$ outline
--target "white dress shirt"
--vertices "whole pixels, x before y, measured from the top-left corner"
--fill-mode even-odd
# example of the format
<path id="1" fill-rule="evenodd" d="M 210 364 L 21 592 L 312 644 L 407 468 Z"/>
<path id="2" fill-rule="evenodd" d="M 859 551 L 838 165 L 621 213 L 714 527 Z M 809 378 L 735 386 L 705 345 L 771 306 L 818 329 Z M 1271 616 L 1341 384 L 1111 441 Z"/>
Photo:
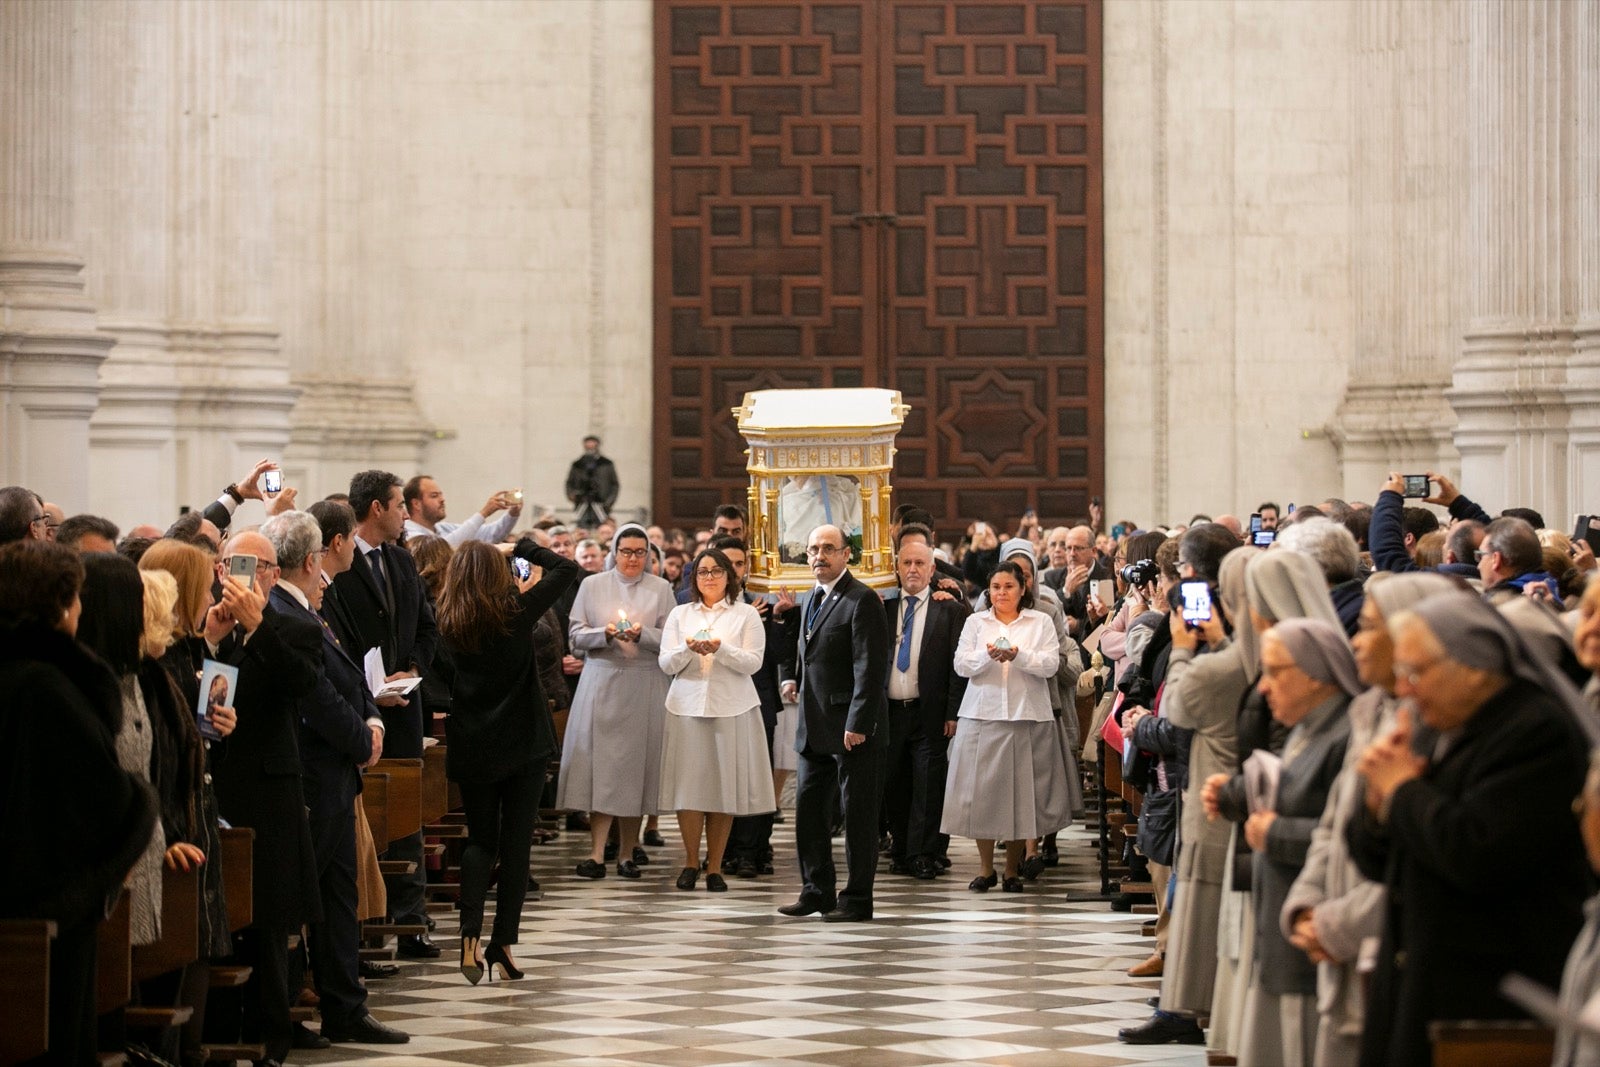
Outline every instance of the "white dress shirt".
<path id="1" fill-rule="evenodd" d="M 1002 624 L 990 608 L 969 617 L 964 626 L 955 657 L 955 671 L 970 680 L 959 710 L 959 718 L 1018 721 L 1048 721 L 1053 718 L 1049 686 L 1060 665 L 1060 644 L 1051 619 L 1041 612 L 1026 608 L 1010 624 Z M 1018 652 L 1014 659 L 1005 665 L 990 658 L 986 647 L 1004 635 Z"/>
<path id="2" fill-rule="evenodd" d="M 926 588 L 914 597 L 905 595 L 888 601 L 895 613 L 895 630 L 890 652 L 890 674 L 887 693 L 889 700 L 914 700 L 919 698 L 918 675 L 921 646 L 931 599 L 931 588 Z M 911 600 L 918 601 L 911 620 L 910 662 L 907 670 L 903 672 L 898 669 L 898 657 L 904 633 L 906 604 Z"/>
<path id="3" fill-rule="evenodd" d="M 519 518 L 506 510 L 491 520 L 485 520 L 480 512 L 474 512 L 465 522 L 458 524 L 441 520 L 431 529 L 407 517 L 404 523 L 403 540 L 415 536 L 438 536 L 453 547 L 458 547 L 470 540 L 476 539 L 491 544 L 497 544 L 504 540 Z"/>
<path id="4" fill-rule="evenodd" d="M 731 717 L 759 707 L 759 697 L 751 677 L 761 666 L 765 650 L 765 631 L 759 614 L 750 603 L 724 601 L 710 608 L 698 601 L 676 606 L 668 616 L 663 629 L 659 657 L 660 668 L 673 678 L 666 700 L 666 709 L 673 714 L 696 717 Z M 691 652 L 686 643 L 703 630 L 722 643 L 711 656 Z"/>

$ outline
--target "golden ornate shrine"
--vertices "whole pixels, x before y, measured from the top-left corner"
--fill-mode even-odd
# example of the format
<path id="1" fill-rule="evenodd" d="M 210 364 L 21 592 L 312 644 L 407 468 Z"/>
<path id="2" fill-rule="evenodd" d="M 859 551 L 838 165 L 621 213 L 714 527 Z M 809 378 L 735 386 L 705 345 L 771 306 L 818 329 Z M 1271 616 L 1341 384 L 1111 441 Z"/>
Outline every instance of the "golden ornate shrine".
<path id="1" fill-rule="evenodd" d="M 749 562 L 747 585 L 754 592 L 777 591 L 781 586 L 799 590 L 814 583 L 804 550 L 813 528 L 828 523 L 841 527 L 851 548 L 851 570 L 856 578 L 879 589 L 895 584 L 895 564 L 888 534 L 894 441 L 909 410 L 898 391 L 869 388 L 845 389 L 783 389 L 749 392 L 733 413 L 747 445 Z"/>

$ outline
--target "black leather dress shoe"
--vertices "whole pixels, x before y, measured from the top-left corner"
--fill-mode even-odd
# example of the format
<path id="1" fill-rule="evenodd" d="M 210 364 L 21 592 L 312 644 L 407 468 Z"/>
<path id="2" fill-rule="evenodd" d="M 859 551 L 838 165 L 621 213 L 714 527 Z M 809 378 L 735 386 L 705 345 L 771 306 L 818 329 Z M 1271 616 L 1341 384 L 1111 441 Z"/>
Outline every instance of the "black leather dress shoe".
<path id="1" fill-rule="evenodd" d="M 398 938 L 397 951 L 400 956 L 415 959 L 429 959 L 438 958 L 441 954 L 441 950 L 425 935 L 406 935 Z"/>
<path id="2" fill-rule="evenodd" d="M 325 1021 L 322 1028 L 323 1036 L 334 1042 L 346 1042 L 368 1044 L 404 1044 L 409 1042 L 409 1035 L 379 1022 L 369 1013 L 343 1024 L 335 1024 Z"/>
<path id="3" fill-rule="evenodd" d="M 819 913 L 827 914 L 833 912 L 836 906 L 833 902 L 828 902 L 825 907 L 823 902 L 815 898 L 802 896 L 793 904 L 782 906 L 777 909 L 780 914 L 792 917 L 801 917 Z"/>
<path id="4" fill-rule="evenodd" d="M 642 843 L 651 847 L 658 848 L 665 847 L 665 841 L 659 831 L 651 830 L 646 830 L 642 836 Z"/>
<path id="5" fill-rule="evenodd" d="M 907 875 L 911 873 L 911 869 L 909 863 L 904 859 L 899 859 L 891 858 L 888 865 L 888 873 L 892 875 Z"/>
<path id="6" fill-rule="evenodd" d="M 606 868 L 603 864 L 595 862 L 591 859 L 587 859 L 576 865 L 575 873 L 579 877 L 589 879 L 603 879 L 606 874 Z"/>
<path id="7" fill-rule="evenodd" d="M 292 1048 L 299 1050 L 319 1050 L 331 1047 L 331 1041 L 326 1037 L 313 1032 L 302 1023 L 295 1023 L 292 1030 Z"/>
<path id="8" fill-rule="evenodd" d="M 758 866 L 751 860 L 747 857 L 741 859 L 733 873 L 740 878 L 754 878 L 758 876 L 759 872 Z"/>
<path id="9" fill-rule="evenodd" d="M 647 866 L 650 862 L 650 858 L 642 847 L 636 846 L 632 852 L 632 860 L 635 865 L 640 867 Z"/>
<path id="10" fill-rule="evenodd" d="M 623 860 L 617 864 L 616 872 L 619 877 L 630 879 L 637 879 L 641 877 L 641 873 L 636 863 L 631 860 Z"/>
<path id="11" fill-rule="evenodd" d="M 918 880 L 934 880 L 940 872 L 936 863 L 930 858 L 926 856 L 916 856 L 909 863 L 909 873 Z"/>
<path id="12" fill-rule="evenodd" d="M 1149 1021 L 1137 1027 L 1120 1029 L 1117 1038 L 1124 1043 L 1145 1045 L 1170 1043 L 1191 1044 L 1203 1044 L 1205 1040 L 1204 1032 L 1194 1020 L 1164 1013 L 1158 1011 Z"/>
<path id="13" fill-rule="evenodd" d="M 863 922 L 871 921 L 872 917 L 871 913 L 852 909 L 837 908 L 822 915 L 822 921 L 828 923 Z"/>
<path id="14" fill-rule="evenodd" d="M 359 974 L 361 978 L 372 980 L 392 979 L 398 976 L 400 969 L 398 965 L 364 960 L 359 963 Z"/>

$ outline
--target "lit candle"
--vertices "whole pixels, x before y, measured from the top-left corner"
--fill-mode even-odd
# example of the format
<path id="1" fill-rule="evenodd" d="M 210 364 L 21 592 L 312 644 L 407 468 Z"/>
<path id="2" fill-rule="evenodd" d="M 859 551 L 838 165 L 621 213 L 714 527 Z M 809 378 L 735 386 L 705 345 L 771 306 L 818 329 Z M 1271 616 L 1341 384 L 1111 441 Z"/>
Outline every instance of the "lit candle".
<path id="1" fill-rule="evenodd" d="M 617 624 L 617 628 L 618 632 L 625 632 L 631 629 L 632 625 L 627 616 L 625 608 L 619 608 L 619 620 Z"/>

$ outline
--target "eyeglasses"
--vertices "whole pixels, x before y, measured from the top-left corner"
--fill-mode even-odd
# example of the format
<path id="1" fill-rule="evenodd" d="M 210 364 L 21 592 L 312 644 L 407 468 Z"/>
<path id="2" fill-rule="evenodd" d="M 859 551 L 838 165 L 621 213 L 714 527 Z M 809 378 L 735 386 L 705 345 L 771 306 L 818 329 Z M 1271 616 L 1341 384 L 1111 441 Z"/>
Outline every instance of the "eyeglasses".
<path id="1" fill-rule="evenodd" d="M 820 556 L 829 556 L 844 551 L 843 547 L 830 545 L 807 546 L 806 552 L 807 558 L 812 558 Z"/>
<path id="2" fill-rule="evenodd" d="M 719 568 L 711 569 L 700 568 L 696 570 L 696 576 L 703 579 L 710 578 L 727 578 L 726 572 Z"/>
<path id="3" fill-rule="evenodd" d="M 34 518 L 30 519 L 29 524 L 30 527 L 42 524 L 49 525 L 49 521 L 48 516 L 42 514 Z"/>
<path id="4" fill-rule="evenodd" d="M 1415 687 L 1420 678 L 1424 676 L 1441 661 L 1436 659 L 1425 664 L 1415 665 L 1404 664 L 1398 661 L 1393 662 L 1393 671 L 1397 682 L 1404 681 L 1408 686 Z"/>
<path id="5" fill-rule="evenodd" d="M 616 553 L 619 558 L 625 558 L 634 559 L 643 558 L 649 550 L 641 548 L 639 549 L 617 549 Z"/>
<path id="6" fill-rule="evenodd" d="M 1479 549 L 1474 550 L 1474 562 L 1482 562 L 1493 550 L 1479 548 Z"/>
<path id="7" fill-rule="evenodd" d="M 1264 663 L 1262 665 L 1262 671 L 1265 676 L 1269 678 L 1277 678 L 1291 671 L 1298 669 L 1298 665 L 1293 663 L 1271 665 Z"/>

